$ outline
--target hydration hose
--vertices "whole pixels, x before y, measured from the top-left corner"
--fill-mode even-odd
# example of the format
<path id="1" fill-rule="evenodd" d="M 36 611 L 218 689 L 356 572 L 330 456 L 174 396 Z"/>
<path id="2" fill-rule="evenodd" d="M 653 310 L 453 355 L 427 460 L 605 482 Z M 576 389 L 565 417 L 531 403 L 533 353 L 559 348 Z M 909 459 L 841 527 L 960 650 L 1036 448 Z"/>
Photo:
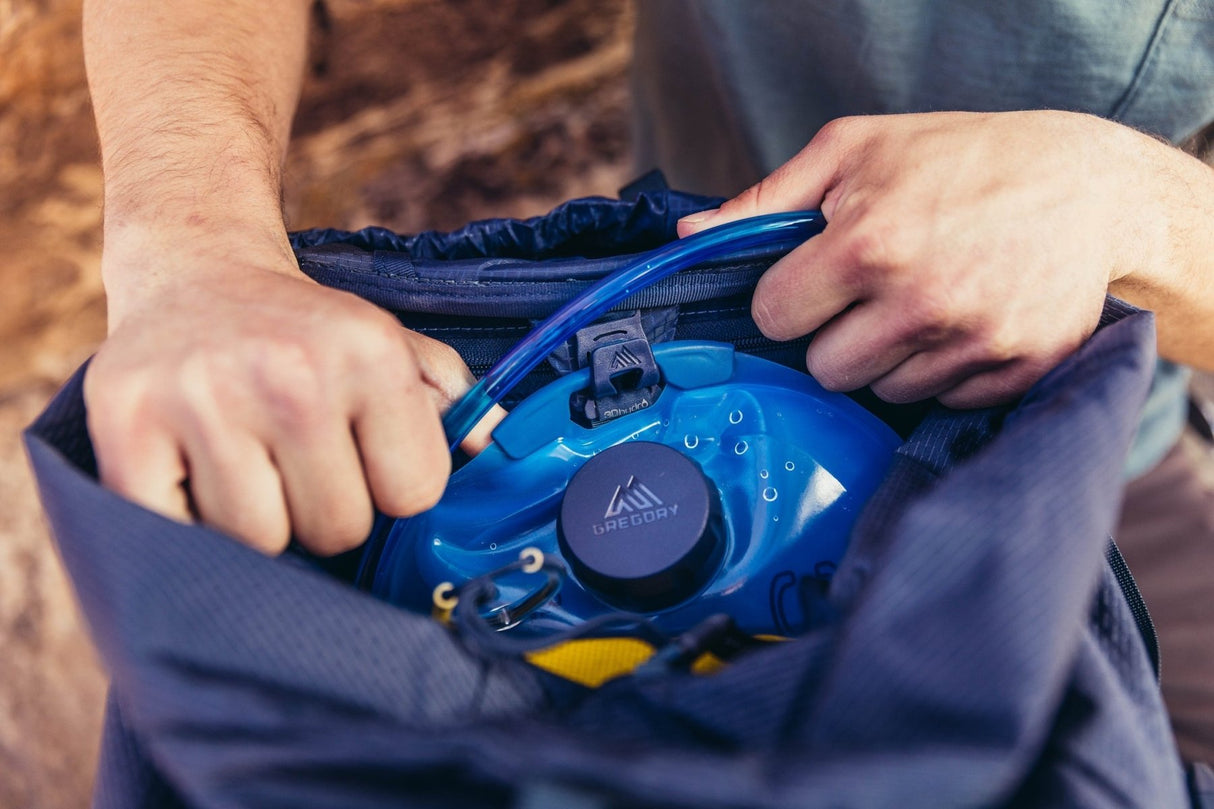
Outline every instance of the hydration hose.
<path id="1" fill-rule="evenodd" d="M 443 426 L 450 447 L 453 452 L 484 415 L 536 366 L 572 335 L 626 298 L 679 271 L 710 259 L 717 259 L 757 248 L 783 247 L 790 250 L 825 229 L 826 220 L 818 210 L 763 215 L 722 225 L 670 243 L 643 255 L 591 287 L 556 311 L 502 357 L 468 393 L 447 412 L 443 419 Z"/>

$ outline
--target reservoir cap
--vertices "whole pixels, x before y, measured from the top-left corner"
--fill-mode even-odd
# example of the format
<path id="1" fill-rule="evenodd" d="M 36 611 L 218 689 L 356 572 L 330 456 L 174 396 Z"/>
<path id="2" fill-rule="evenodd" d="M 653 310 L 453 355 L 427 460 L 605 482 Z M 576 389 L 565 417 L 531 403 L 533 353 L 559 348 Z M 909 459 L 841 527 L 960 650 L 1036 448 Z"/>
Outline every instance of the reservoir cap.
<path id="1" fill-rule="evenodd" d="M 669 608 L 693 596 L 712 576 L 724 550 L 725 536 L 718 491 L 693 460 L 663 444 L 634 441 L 612 446 L 588 460 L 571 479 L 563 499 L 558 520 L 558 535 L 561 551 L 579 579 L 607 602 L 629 610 L 652 611 Z"/>

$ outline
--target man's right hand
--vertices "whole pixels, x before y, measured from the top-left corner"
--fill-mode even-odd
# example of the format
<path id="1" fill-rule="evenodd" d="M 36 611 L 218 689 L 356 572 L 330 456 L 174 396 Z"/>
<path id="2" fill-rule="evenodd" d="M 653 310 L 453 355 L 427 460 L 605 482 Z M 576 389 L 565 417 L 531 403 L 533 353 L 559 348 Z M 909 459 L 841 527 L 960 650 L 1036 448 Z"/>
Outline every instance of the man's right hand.
<path id="1" fill-rule="evenodd" d="M 111 333 L 84 378 L 89 425 L 103 483 L 125 496 L 171 517 L 206 522 L 268 553 L 281 550 L 292 535 L 313 552 L 325 554 L 352 548 L 370 529 L 373 504 L 390 515 L 406 516 L 430 507 L 442 493 L 451 463 L 438 414 L 470 386 L 472 378 L 453 350 L 405 330 L 387 313 L 351 295 L 322 288 L 300 273 L 288 244 L 281 210 L 282 168 L 304 62 L 310 0 L 171 0 L 84 0 L 85 55 L 106 180 L 103 272 Z M 462 447 L 478 451 L 501 410 L 487 416 Z"/>
<path id="2" fill-rule="evenodd" d="M 404 329 L 391 315 L 352 295 L 321 287 L 299 272 L 285 247 L 209 256 L 195 246 L 173 255 L 145 244 L 138 253 L 107 248 L 105 263 L 165 263 L 164 274 L 149 267 L 123 267 L 125 276 L 143 279 L 138 287 L 110 288 L 111 335 L 91 363 L 84 382 L 89 424 L 103 484 L 146 507 L 183 521 L 201 520 L 267 553 L 281 552 L 292 535 L 313 553 L 330 554 L 355 547 L 369 533 L 373 504 L 389 515 L 407 516 L 429 508 L 441 496 L 450 468 L 450 455 L 440 424 L 440 412 L 466 391 L 474 380 L 455 352 L 443 344 Z M 463 443 L 466 451 L 479 451 L 502 414 L 498 409 Z"/>

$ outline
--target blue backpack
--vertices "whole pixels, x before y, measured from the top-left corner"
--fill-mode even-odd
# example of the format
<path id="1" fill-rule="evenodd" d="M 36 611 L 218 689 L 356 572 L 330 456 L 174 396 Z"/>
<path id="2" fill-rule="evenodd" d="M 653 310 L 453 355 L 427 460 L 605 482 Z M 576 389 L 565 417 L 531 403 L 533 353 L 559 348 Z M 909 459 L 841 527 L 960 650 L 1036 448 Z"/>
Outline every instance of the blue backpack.
<path id="1" fill-rule="evenodd" d="M 713 674 L 648 668 L 589 689 L 422 616 L 376 600 L 356 587 L 349 567 L 292 553 L 270 559 L 207 527 L 182 525 L 139 508 L 98 485 L 78 372 L 25 434 L 50 524 L 96 644 L 112 679 L 95 801 L 97 807 L 874 807 L 1189 807 L 1210 785 L 1186 778 L 1157 688 L 1154 631 L 1109 535 L 1118 514 L 1122 464 L 1152 375 L 1154 346 L 1152 316 L 1109 299 L 1097 334 L 1013 405 L 976 411 L 871 406 L 905 437 L 886 480 L 867 504 L 810 631 L 794 640 L 755 648 Z M 618 200 L 576 199 L 535 220 L 485 220 L 450 234 L 314 231 L 293 235 L 301 267 L 322 283 L 357 293 L 397 314 L 405 325 L 452 343 L 477 374 L 569 296 L 638 253 L 673 239 L 676 219 L 715 201 L 657 189 Z M 740 350 L 804 369 L 805 340 L 777 345 L 761 337 L 748 317 L 749 291 L 775 256 L 760 251 L 684 272 L 626 301 L 653 343 L 682 339 L 729 341 Z M 574 355 L 559 352 L 517 392 L 520 397 L 578 365 Z"/>

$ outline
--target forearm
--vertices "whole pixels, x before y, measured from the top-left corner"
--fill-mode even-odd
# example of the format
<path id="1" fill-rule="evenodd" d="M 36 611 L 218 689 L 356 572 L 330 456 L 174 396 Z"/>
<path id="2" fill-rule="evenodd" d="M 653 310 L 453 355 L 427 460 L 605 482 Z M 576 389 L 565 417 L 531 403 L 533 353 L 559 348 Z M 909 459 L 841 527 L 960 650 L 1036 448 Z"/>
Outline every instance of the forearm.
<path id="1" fill-rule="evenodd" d="M 1138 201 L 1140 218 L 1153 223 L 1141 255 L 1124 268 L 1124 273 L 1110 283 L 1110 293 L 1156 313 L 1159 351 L 1165 358 L 1208 370 L 1214 370 L 1214 169 L 1174 148 L 1133 133 L 1139 138 L 1142 197 Z"/>
<path id="2" fill-rule="evenodd" d="M 192 237 L 227 232 L 254 247 L 283 251 L 286 243 L 281 211 L 281 172 L 305 59 L 307 0 L 86 0 L 84 11 L 85 56 L 101 145 L 105 187 L 106 285 L 111 297 L 133 284 L 146 285 L 173 268 L 114 256 L 131 246 L 164 239 L 189 241 Z"/>

